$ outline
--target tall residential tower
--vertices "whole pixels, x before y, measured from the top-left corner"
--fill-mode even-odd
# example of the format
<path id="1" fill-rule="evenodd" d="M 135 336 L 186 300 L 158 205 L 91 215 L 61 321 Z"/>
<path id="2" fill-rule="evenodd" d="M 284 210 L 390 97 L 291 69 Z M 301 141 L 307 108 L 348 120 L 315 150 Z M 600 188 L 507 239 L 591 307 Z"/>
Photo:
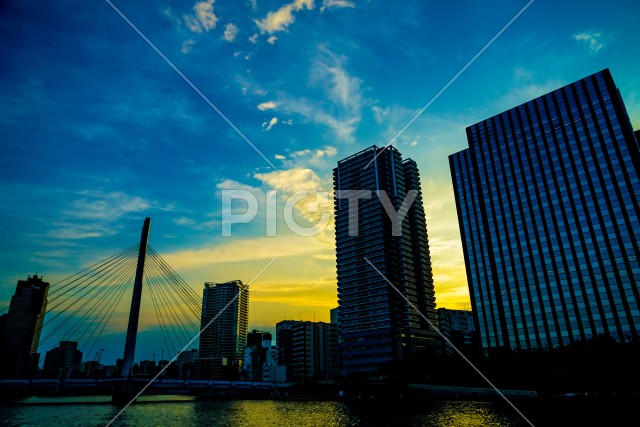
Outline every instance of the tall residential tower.
<path id="1" fill-rule="evenodd" d="M 236 379 L 239 374 L 240 365 L 247 338 L 248 324 L 248 310 L 249 292 L 240 280 L 223 283 L 205 283 L 203 293 L 203 301 L 201 323 L 201 329 L 213 321 L 201 334 L 199 351 L 196 363 L 196 374 L 202 378 L 229 379 Z"/>
<path id="2" fill-rule="evenodd" d="M 28 378 L 37 373 L 37 367 L 39 360 L 38 346 L 47 305 L 49 283 L 43 281 L 42 277 L 35 275 L 25 280 L 18 280 L 16 291 L 11 300 L 8 313 L 0 321 L 2 328 L 0 332 L 0 378 Z"/>
<path id="3" fill-rule="evenodd" d="M 499 347 L 513 349 L 552 348 L 603 334 L 622 340 L 637 340 L 640 327 L 639 297 L 640 269 L 640 150 L 619 92 L 608 69 L 599 72 L 467 128 L 469 148 L 449 157 L 472 305 L 483 348 L 487 350 Z"/>
<path id="4" fill-rule="evenodd" d="M 373 146 L 340 161 L 334 171 L 336 242 L 339 312 L 341 369 L 343 374 L 374 375 L 383 367 L 403 360 L 428 348 L 436 349 L 439 344 L 437 334 L 427 323 L 437 324 L 435 299 L 428 241 L 418 168 L 412 159 L 404 159 L 395 147 L 380 148 Z M 383 204 L 383 200 L 389 200 L 395 212 L 405 216 L 400 227 L 395 230 L 388 211 Z M 425 321 L 369 264 L 368 259 L 430 322 Z M 408 210 L 400 209 L 405 201 L 410 204 Z"/>

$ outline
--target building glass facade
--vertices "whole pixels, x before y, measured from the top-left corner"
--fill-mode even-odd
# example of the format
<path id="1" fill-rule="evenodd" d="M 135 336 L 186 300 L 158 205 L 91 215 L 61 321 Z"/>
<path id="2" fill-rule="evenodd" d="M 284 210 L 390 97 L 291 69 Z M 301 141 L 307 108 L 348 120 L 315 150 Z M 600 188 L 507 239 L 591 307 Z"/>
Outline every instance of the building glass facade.
<path id="1" fill-rule="evenodd" d="M 484 350 L 500 347 L 515 349 L 552 348 L 606 333 L 618 340 L 637 340 L 640 326 L 639 298 L 640 268 L 640 182 L 640 151 L 621 97 L 609 71 L 604 70 L 466 128 L 469 148 L 449 157 L 473 311 Z"/>
<path id="2" fill-rule="evenodd" d="M 436 348 L 437 334 L 421 316 L 367 263 L 366 258 L 381 271 L 433 324 L 437 324 L 435 300 L 425 216 L 423 206 L 418 168 L 412 159 L 404 159 L 394 147 L 381 148 L 373 146 L 340 161 L 334 171 L 336 250 L 339 310 L 341 367 L 343 374 L 372 375 L 384 365 L 399 361 L 432 345 Z M 376 192 L 384 191 L 397 213 L 410 190 L 415 190 L 417 196 L 406 213 L 399 232 L 393 233 L 391 221 Z M 350 191 L 365 191 L 372 196 L 359 199 L 357 213 L 352 204 L 353 200 L 344 196 Z"/>
<path id="3" fill-rule="evenodd" d="M 247 341 L 248 323 L 248 310 L 249 292 L 240 280 L 223 283 L 205 283 L 203 293 L 203 301 L 201 321 L 201 331 L 212 319 L 216 319 L 201 333 L 198 357 L 196 368 L 197 375 L 203 378 L 215 378 L 234 379 L 238 377 L 244 349 Z"/>

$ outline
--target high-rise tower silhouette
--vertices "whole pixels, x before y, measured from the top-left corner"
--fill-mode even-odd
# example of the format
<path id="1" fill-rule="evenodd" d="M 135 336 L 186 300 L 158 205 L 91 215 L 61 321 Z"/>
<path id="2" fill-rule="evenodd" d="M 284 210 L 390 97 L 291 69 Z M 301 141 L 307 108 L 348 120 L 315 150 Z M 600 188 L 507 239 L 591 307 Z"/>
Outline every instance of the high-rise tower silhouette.
<path id="1" fill-rule="evenodd" d="M 42 276 L 35 275 L 25 280 L 18 280 L 16 291 L 11 300 L 9 310 L 0 323 L 3 327 L 0 331 L 0 378 L 25 378 L 33 376 L 37 371 L 39 359 L 38 346 L 45 313 L 46 311 L 49 283 L 43 281 Z"/>
<path id="2" fill-rule="evenodd" d="M 500 347 L 513 349 L 552 348 L 605 333 L 619 340 L 637 339 L 640 326 L 639 297 L 640 268 L 640 151 L 620 94 L 608 69 L 587 77 L 467 128 L 469 148 L 450 156 L 450 162 L 472 305 L 483 348 L 487 350 Z"/>
<path id="3" fill-rule="evenodd" d="M 373 146 L 340 161 L 334 173 L 337 270 L 339 307 L 341 371 L 345 374 L 374 375 L 386 365 L 399 362 L 430 348 L 437 352 L 439 338 L 428 322 L 405 301 L 367 261 L 371 262 L 432 324 L 436 324 L 435 298 L 424 209 L 422 203 L 421 187 L 416 163 L 410 159 L 404 159 L 395 147 L 380 148 Z M 387 208 L 381 203 L 386 198 L 400 215 L 406 214 L 400 226 L 395 229 Z M 409 202 L 416 196 L 406 212 L 400 208 L 405 200 Z"/>

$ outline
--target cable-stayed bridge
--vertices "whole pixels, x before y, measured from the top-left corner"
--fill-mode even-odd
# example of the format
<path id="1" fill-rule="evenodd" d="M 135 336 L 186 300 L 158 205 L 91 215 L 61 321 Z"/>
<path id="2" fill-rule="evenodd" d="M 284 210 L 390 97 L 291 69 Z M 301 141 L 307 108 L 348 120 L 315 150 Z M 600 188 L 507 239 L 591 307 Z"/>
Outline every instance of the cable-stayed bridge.
<path id="1" fill-rule="evenodd" d="M 41 331 L 39 348 L 41 353 L 58 346 L 63 341 L 78 342 L 77 349 L 83 353 L 85 362 L 92 358 L 95 350 L 100 349 L 100 340 L 108 329 L 117 329 L 117 323 L 122 324 L 129 304 L 127 331 L 122 361 L 121 376 L 126 377 L 130 375 L 134 359 L 143 290 L 146 298 L 150 299 L 155 319 L 144 319 L 147 326 L 154 323 L 160 329 L 163 347 L 162 351 L 169 361 L 199 332 L 202 299 L 148 243 L 150 221 L 147 217 L 144 224 L 141 241 L 50 286 L 47 311 L 37 333 Z M 41 357 L 41 366 L 45 360 Z"/>
<path id="2" fill-rule="evenodd" d="M 3 390 L 31 388 L 34 392 L 59 389 L 96 392 L 108 390 L 139 389 L 147 385 L 148 379 L 132 376 L 143 295 L 147 298 L 145 314 L 154 319 L 144 318 L 145 327 L 156 326 L 160 331 L 163 360 L 173 362 L 183 350 L 187 351 L 187 345 L 198 346 L 194 338 L 199 334 L 202 299 L 161 256 L 148 242 L 150 230 L 150 218 L 144 222 L 140 241 L 64 279 L 50 285 L 47 308 L 43 321 L 36 327 L 36 334 L 40 335 L 38 351 L 42 354 L 57 347 L 63 342 L 77 343 L 77 349 L 84 355 L 83 362 L 89 362 L 95 352 L 98 363 L 102 351 L 101 338 L 108 334 L 121 333 L 126 318 L 127 331 L 124 346 L 120 374 L 105 378 L 77 378 L 62 376 L 57 378 L 37 379 L 0 380 Z M 214 381 L 210 379 L 194 380 L 189 378 L 180 380 L 155 377 L 151 389 L 157 391 L 206 392 L 223 395 L 243 391 L 258 392 L 277 392 L 275 375 L 273 382 Z M 40 357 L 40 368 L 44 367 L 45 357 Z"/>

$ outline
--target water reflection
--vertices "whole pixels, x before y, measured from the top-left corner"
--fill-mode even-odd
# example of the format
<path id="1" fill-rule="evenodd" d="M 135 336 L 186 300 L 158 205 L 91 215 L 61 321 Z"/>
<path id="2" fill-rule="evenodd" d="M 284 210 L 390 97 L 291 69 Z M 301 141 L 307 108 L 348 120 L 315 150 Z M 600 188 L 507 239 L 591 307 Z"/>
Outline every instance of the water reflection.
<path id="1" fill-rule="evenodd" d="M 425 426 L 430 427 L 479 426 L 508 427 L 525 425 L 516 413 L 511 412 L 498 402 L 438 401 L 412 402 L 373 402 L 349 403 L 326 401 L 274 401 L 262 400 L 230 401 L 193 401 L 152 403 L 153 398 L 147 398 L 147 402 L 133 405 L 120 416 L 114 425 L 123 426 L 228 426 L 259 427 L 282 426 L 302 427 L 311 426 L 343 427 L 360 426 Z M 85 426 L 90 425 L 103 426 L 119 412 L 119 408 L 109 404 L 78 404 L 70 401 L 68 405 L 0 405 L 0 426 Z"/>

